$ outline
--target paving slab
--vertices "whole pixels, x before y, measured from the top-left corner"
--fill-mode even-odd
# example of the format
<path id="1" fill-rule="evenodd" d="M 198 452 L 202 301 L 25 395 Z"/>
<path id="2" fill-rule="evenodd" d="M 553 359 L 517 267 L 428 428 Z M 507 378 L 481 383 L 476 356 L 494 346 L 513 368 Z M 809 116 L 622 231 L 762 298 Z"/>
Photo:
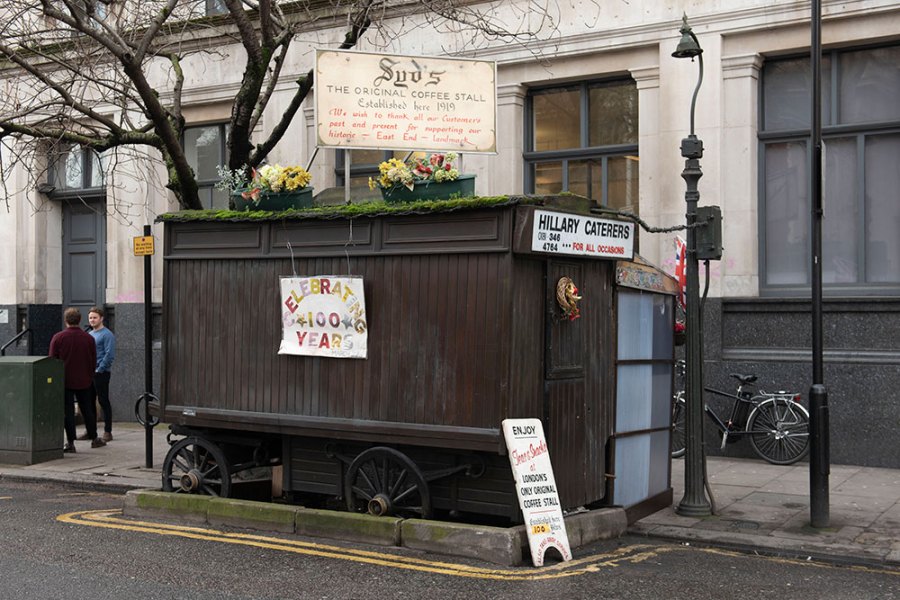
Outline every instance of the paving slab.
<path id="1" fill-rule="evenodd" d="M 829 481 L 829 527 L 819 529 L 810 527 L 809 465 L 804 463 L 788 466 L 771 465 L 750 459 L 715 458 L 709 458 L 710 483 L 716 502 L 717 513 L 708 517 L 688 519 L 681 517 L 670 506 L 629 526 L 629 532 L 653 537 L 792 556 L 807 556 L 844 563 L 900 566 L 900 471 L 834 464 Z M 684 460 L 672 460 L 672 482 L 676 501 L 682 497 L 684 486 Z"/>

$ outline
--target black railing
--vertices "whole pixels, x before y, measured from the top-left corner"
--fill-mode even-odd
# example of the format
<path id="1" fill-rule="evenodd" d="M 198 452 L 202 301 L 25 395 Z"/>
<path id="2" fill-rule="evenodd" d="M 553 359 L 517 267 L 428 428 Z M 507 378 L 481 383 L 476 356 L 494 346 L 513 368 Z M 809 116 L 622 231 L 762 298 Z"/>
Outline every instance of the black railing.
<path id="1" fill-rule="evenodd" d="M 32 333 L 30 328 L 26 328 L 20 332 L 0 348 L 0 356 L 5 356 L 5 352 L 7 348 L 11 345 L 15 343 L 23 337 L 26 333 L 30 335 Z M 29 342 L 31 342 L 31 338 L 29 338 Z"/>

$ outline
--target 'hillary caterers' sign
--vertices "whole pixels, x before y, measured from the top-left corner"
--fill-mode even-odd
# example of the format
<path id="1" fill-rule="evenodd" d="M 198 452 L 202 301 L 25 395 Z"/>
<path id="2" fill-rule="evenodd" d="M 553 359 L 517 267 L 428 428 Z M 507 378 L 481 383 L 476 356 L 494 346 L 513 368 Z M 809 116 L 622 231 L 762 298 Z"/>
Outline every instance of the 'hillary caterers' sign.
<path id="1" fill-rule="evenodd" d="M 564 561 L 571 561 L 571 552 L 543 428 L 540 419 L 506 419 L 501 423 L 516 487 L 517 495 L 523 515 L 534 566 L 543 566 L 545 551 L 552 546 L 559 551 Z"/>
<path id="2" fill-rule="evenodd" d="M 367 328 L 363 283 L 363 278 L 321 275 L 305 277 L 282 277 L 280 283 L 280 305 L 283 328 L 283 335 L 278 354 L 287 354 L 342 358 L 367 358 Z"/>
<path id="3" fill-rule="evenodd" d="M 538 252 L 583 256 L 599 258 L 632 259 L 634 255 L 635 224 L 631 222 L 603 219 L 582 215 L 541 210 L 535 210 L 531 251 Z"/>

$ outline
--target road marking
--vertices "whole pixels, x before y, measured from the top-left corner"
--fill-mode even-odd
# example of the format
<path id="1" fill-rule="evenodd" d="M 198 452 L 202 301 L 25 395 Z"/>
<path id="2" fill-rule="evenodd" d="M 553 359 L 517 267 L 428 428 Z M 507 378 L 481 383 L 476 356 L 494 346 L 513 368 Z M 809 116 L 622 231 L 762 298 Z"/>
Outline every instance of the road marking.
<path id="1" fill-rule="evenodd" d="M 0 496 L 0 500 L 7 500 L 12 499 L 12 496 Z"/>
<path id="2" fill-rule="evenodd" d="M 670 548 L 653 548 L 648 545 L 635 545 L 618 549 L 610 553 L 600 554 L 536 569 L 491 569 L 456 563 L 434 561 L 379 552 L 345 548 L 324 544 L 283 539 L 260 535 L 226 532 L 207 528 L 161 524 L 120 518 L 121 509 L 109 509 L 68 513 L 58 516 L 57 520 L 66 523 L 173 536 L 277 550 L 299 554 L 344 560 L 380 566 L 463 577 L 481 579 L 526 581 L 563 578 L 597 572 L 601 569 L 615 567 L 624 562 L 638 563 L 657 556 Z"/>
<path id="3" fill-rule="evenodd" d="M 620 566 L 624 563 L 637 564 L 675 550 L 699 552 L 741 558 L 752 558 L 791 565 L 835 569 L 847 569 L 867 573 L 900 576 L 900 570 L 859 566 L 845 566 L 807 560 L 754 555 L 729 550 L 683 545 L 656 546 L 648 544 L 636 544 L 619 548 L 613 551 L 538 568 L 523 567 L 519 568 L 493 569 L 442 561 L 434 561 L 382 552 L 362 550 L 262 535 L 226 532 L 209 528 L 163 524 L 122 518 L 122 509 L 103 509 L 68 513 L 57 516 L 58 521 L 71 524 L 179 537 L 269 549 L 304 555 L 343 560 L 379 566 L 469 578 L 512 581 L 534 581 L 578 576 Z"/>

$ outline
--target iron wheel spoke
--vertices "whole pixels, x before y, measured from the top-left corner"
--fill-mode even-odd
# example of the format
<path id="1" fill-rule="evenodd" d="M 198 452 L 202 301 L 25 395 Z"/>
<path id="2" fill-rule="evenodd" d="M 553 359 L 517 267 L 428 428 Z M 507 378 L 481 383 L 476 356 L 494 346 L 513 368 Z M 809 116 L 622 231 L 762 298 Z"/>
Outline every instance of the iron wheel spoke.
<path id="1" fill-rule="evenodd" d="M 410 485 L 412 486 L 407 487 L 403 492 L 393 498 L 394 501 L 398 503 L 402 500 L 408 496 L 413 492 L 417 490 L 417 487 L 414 485 Z"/>
<path id="2" fill-rule="evenodd" d="M 408 456 L 397 450 L 387 447 L 373 447 L 362 452 L 352 460 L 344 478 L 344 495 L 347 509 L 356 512 L 367 512 L 377 516 L 413 514 L 429 517 L 431 513 L 430 496 L 427 481 L 422 473 Z"/>
<path id="3" fill-rule="evenodd" d="M 223 451 L 213 442 L 198 436 L 192 436 L 180 440 L 172 444 L 163 463 L 162 482 L 164 491 L 212 495 L 227 498 L 231 489 L 231 482 L 228 461 Z M 181 479 L 188 477 L 188 489 L 182 488 Z"/>
<path id="4" fill-rule="evenodd" d="M 367 501 L 371 500 L 373 497 L 373 495 L 368 493 L 367 491 L 357 486 L 352 486 L 352 490 L 363 498 Z"/>

